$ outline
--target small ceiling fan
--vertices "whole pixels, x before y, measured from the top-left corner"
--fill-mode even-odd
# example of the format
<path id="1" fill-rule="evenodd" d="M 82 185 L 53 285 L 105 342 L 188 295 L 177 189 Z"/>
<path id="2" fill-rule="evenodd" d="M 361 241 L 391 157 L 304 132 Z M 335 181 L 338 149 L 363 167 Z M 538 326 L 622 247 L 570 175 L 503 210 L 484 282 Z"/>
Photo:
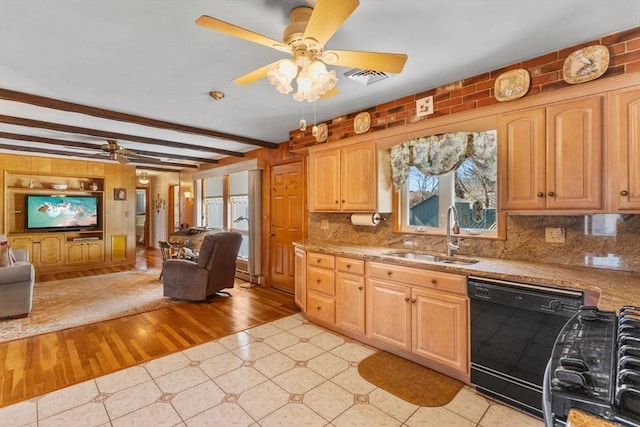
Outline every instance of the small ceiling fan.
<path id="1" fill-rule="evenodd" d="M 114 140 L 107 140 L 107 144 L 102 144 L 100 148 L 102 151 L 108 153 L 110 160 L 116 160 L 122 164 L 129 164 L 132 162 L 128 158 L 135 159 L 145 160 L 143 159 L 156 160 L 155 158 L 140 155 L 132 151 L 127 149 L 123 146 L 119 144 Z"/>
<path id="2" fill-rule="evenodd" d="M 318 0 L 314 8 L 303 6 L 294 8 L 290 14 L 291 23 L 284 29 L 282 41 L 278 41 L 207 15 L 200 16 L 195 24 L 217 31 L 269 47 L 290 54 L 293 59 L 276 61 L 239 77 L 233 81 L 237 84 L 249 84 L 266 77 L 280 93 L 289 93 L 292 89 L 290 84 L 292 79 L 297 77 L 298 93 L 304 90 L 305 78 L 320 75 L 324 71 L 329 81 L 321 81 L 325 87 L 315 91 L 315 95 L 329 94 L 337 82 L 335 71 L 327 72 L 324 64 L 400 74 L 407 59 L 406 54 L 374 52 L 335 50 L 325 50 L 324 46 L 359 5 L 359 0 Z M 298 98 L 294 94 L 294 99 L 311 101 L 317 99 L 317 96 L 305 97 L 304 93 Z"/>

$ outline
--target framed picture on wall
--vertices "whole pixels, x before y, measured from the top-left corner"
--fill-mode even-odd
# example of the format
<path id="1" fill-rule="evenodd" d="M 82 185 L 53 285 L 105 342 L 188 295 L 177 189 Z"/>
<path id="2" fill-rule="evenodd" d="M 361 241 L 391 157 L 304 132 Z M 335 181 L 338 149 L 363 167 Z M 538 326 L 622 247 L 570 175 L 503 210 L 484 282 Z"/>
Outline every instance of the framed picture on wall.
<path id="1" fill-rule="evenodd" d="M 125 188 L 114 188 L 114 200 L 126 200 L 127 198 L 127 189 Z"/>

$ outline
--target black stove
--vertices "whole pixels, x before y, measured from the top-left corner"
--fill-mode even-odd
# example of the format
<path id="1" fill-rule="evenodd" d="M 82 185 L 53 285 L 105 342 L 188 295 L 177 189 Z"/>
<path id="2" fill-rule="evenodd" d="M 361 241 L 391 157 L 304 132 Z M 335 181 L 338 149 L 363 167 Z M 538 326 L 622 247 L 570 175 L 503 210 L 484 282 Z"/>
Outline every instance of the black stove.
<path id="1" fill-rule="evenodd" d="M 557 337 L 545 377 L 545 420 L 548 426 L 564 426 L 570 409 L 574 408 L 627 426 L 640 427 L 640 307 L 625 306 L 620 309 L 618 316 L 613 312 L 601 311 L 594 307 L 582 307 L 567 323 Z"/>

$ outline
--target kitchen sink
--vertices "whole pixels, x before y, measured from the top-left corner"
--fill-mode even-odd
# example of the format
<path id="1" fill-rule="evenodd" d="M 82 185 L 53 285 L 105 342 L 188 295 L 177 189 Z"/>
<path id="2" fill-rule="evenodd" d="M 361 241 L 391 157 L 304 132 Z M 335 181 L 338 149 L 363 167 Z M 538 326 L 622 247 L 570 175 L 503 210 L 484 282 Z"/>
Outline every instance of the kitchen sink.
<path id="1" fill-rule="evenodd" d="M 448 264 L 467 265 L 474 264 L 478 262 L 478 260 L 466 258 L 461 258 L 447 257 L 436 255 L 418 252 L 389 252 L 384 254 L 388 256 L 401 258 L 409 260 L 431 262 L 441 263 Z"/>

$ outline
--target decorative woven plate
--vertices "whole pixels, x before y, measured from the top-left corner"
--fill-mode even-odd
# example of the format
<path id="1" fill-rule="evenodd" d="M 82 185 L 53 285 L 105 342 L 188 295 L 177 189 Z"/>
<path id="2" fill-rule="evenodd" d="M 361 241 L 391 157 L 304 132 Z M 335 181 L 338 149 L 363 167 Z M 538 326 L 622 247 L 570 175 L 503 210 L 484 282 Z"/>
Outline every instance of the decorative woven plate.
<path id="1" fill-rule="evenodd" d="M 362 112 L 357 114 L 354 120 L 354 131 L 356 134 L 360 134 L 364 133 L 368 131 L 370 127 L 370 116 L 368 112 Z"/>
<path id="2" fill-rule="evenodd" d="M 600 45 L 594 45 L 574 51 L 566 58 L 563 68 L 563 79 L 570 84 L 578 84 L 596 79 L 604 74 L 608 68 L 609 64 L 610 54 L 606 46 Z"/>
<path id="3" fill-rule="evenodd" d="M 530 76 L 527 70 L 523 69 L 514 70 L 508 71 L 500 75 L 496 80 L 494 87 L 494 94 L 496 99 L 501 102 L 514 100 L 523 97 L 529 89 L 530 83 Z"/>

